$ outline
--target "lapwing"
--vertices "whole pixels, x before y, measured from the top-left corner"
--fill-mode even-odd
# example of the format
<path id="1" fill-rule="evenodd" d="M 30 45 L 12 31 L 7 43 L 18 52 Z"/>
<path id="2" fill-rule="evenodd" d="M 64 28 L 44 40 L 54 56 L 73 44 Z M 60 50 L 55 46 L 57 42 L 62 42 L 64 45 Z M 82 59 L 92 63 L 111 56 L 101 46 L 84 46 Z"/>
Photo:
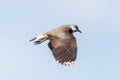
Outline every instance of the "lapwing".
<path id="1" fill-rule="evenodd" d="M 45 41 L 47 40 L 51 41 L 48 43 L 48 46 L 52 52 L 53 55 L 56 60 L 57 61 L 62 64 L 64 65 L 68 65 L 68 66 L 75 63 L 73 62 L 76 60 L 77 54 L 77 46 L 76 39 L 73 34 L 74 32 L 78 32 L 82 33 L 81 32 L 77 25 L 73 24 L 71 25 L 63 25 L 57 28 L 47 32 L 35 37 L 29 41 L 35 41 L 33 42 L 35 45 L 40 44 Z"/>

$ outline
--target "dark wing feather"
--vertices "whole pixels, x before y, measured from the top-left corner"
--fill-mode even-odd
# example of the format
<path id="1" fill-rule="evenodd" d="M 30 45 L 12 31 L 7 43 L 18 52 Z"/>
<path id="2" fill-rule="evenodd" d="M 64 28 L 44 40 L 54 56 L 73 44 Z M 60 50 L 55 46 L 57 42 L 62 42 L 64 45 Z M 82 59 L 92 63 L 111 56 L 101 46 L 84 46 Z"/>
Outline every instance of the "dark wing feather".
<path id="1" fill-rule="evenodd" d="M 58 61 L 59 61 L 59 63 L 67 65 L 69 65 L 75 61 L 77 54 L 77 50 L 76 39 L 74 37 L 70 39 L 66 40 L 60 38 L 50 35 L 48 37 L 50 41 L 48 45 L 51 50 L 53 54 L 55 59 Z"/>

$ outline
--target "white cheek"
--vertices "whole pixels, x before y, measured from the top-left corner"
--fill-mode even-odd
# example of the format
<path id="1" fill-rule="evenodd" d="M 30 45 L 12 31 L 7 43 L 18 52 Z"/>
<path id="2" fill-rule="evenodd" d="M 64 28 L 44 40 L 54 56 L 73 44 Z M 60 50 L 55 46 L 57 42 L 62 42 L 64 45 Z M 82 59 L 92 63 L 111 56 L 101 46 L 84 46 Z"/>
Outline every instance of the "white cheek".
<path id="1" fill-rule="evenodd" d="M 76 28 L 75 28 L 71 26 L 72 30 L 75 31 L 76 31 Z"/>

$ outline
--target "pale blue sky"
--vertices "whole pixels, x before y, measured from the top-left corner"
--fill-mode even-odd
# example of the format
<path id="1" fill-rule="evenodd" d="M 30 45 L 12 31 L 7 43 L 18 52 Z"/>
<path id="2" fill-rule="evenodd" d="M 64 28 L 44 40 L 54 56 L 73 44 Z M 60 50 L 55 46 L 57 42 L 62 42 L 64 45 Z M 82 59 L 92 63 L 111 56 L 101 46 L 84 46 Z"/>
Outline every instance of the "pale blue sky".
<path id="1" fill-rule="evenodd" d="M 0 3 L 0 59 L 0 80 L 120 80 L 120 0 L 1 0 Z M 47 46 L 48 41 L 47 41 L 40 45 L 36 46 L 29 42 L 29 38 L 30 39 L 47 31 L 56 27 L 65 24 L 77 24 L 83 33 L 81 34 L 77 33 L 73 34 L 77 37 L 78 49 L 78 54 L 76 62 L 74 65 L 68 67 L 57 63 L 53 57 L 50 50 Z"/>

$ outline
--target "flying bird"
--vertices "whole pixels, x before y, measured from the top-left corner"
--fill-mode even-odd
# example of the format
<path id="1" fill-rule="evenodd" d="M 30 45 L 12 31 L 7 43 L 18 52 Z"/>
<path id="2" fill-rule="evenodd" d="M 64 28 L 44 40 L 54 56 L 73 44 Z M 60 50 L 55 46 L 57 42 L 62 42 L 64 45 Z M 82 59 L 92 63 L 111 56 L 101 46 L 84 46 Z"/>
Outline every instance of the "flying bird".
<path id="1" fill-rule="evenodd" d="M 77 25 L 74 24 L 70 25 L 63 25 L 57 28 L 47 32 L 35 37 L 29 41 L 35 41 L 33 42 L 35 45 L 40 44 L 45 41 L 47 40 L 51 41 L 48 43 L 48 46 L 52 52 L 53 55 L 56 60 L 57 61 L 62 64 L 64 65 L 68 65 L 68 66 L 72 64 L 73 64 L 76 59 L 77 55 L 77 48 L 76 39 L 73 34 L 74 32 L 78 32 L 82 33 L 81 32 Z"/>

